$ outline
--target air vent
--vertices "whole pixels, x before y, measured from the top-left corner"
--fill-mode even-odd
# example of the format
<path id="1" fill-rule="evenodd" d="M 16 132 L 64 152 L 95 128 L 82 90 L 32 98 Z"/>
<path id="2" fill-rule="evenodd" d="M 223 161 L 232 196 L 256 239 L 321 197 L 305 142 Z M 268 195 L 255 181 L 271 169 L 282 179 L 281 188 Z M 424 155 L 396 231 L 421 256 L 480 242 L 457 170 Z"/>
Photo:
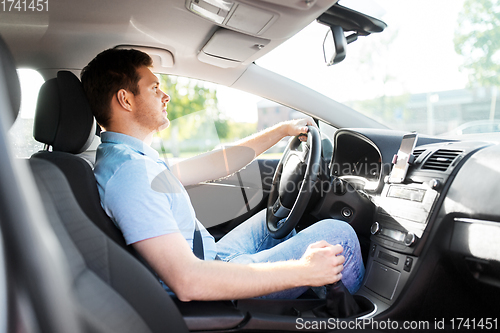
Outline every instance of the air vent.
<path id="1" fill-rule="evenodd" d="M 413 152 L 413 153 L 415 160 L 416 161 L 421 154 L 426 150 L 424 149 L 415 149 Z"/>
<path id="2" fill-rule="evenodd" d="M 422 169 L 441 171 L 445 172 L 459 154 L 463 151 L 455 150 L 451 150 L 439 149 L 429 157 L 422 167 Z"/>

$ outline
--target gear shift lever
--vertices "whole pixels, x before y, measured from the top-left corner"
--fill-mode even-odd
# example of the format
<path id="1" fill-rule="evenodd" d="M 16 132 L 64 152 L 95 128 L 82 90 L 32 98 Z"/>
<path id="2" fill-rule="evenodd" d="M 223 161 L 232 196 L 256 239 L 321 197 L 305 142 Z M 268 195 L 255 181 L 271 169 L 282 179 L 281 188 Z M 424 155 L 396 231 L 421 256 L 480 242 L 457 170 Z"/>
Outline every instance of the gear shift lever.
<path id="1" fill-rule="evenodd" d="M 354 298 L 344 285 L 342 281 L 337 282 L 326 286 L 326 305 L 321 306 L 313 310 L 313 313 L 318 317 L 347 318 L 354 316 L 362 311 Z"/>

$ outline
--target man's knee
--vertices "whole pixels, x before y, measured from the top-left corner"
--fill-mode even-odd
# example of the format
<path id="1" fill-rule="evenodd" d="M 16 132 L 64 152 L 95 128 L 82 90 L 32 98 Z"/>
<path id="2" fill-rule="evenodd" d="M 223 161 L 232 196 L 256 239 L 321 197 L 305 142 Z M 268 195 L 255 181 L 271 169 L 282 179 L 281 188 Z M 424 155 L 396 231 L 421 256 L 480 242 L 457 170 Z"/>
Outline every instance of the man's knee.
<path id="1" fill-rule="evenodd" d="M 358 240 L 356 233 L 350 224 L 346 222 L 340 220 L 330 219 L 325 219 L 314 224 L 316 231 L 324 236 L 326 241 L 331 242 L 335 241 L 339 243 L 347 244 L 353 241 L 357 244 Z"/>
<path id="2" fill-rule="evenodd" d="M 320 221 L 315 224 L 323 230 L 335 230 L 342 233 L 349 234 L 355 234 L 354 230 L 350 224 L 344 221 L 333 219 L 326 219 Z"/>

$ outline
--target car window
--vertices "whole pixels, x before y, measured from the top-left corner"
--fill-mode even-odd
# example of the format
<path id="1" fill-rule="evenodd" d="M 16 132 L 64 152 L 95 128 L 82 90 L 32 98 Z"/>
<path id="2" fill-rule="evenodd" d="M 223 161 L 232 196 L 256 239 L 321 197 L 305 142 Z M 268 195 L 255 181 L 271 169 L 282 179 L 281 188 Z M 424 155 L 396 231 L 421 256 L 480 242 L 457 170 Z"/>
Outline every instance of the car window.
<path id="1" fill-rule="evenodd" d="M 500 80 L 498 61 L 500 38 L 498 27 L 498 1 L 452 0 L 441 1 L 423 0 L 419 1 L 377 0 L 376 4 L 383 8 L 377 16 L 388 25 L 383 32 L 361 37 L 347 46 L 345 60 L 333 66 L 327 67 L 324 62 L 322 43 L 329 27 L 314 22 L 286 42 L 256 61 L 258 65 L 290 78 L 342 103 L 391 128 L 434 135 L 496 132 L 495 122 L 500 118 L 499 86 Z M 353 1 L 339 0 L 340 4 L 359 4 L 362 13 L 364 1 Z M 485 126 L 476 126 L 478 121 L 484 122 Z"/>
<path id="2" fill-rule="evenodd" d="M 199 80 L 169 75 L 157 75 L 161 78 L 162 88 L 171 98 L 167 109 L 171 122 L 171 126 L 155 135 L 152 146 L 168 158 L 187 158 L 213 149 L 220 145 L 229 144 L 254 133 L 265 129 L 279 122 L 304 117 L 303 113 L 254 95 L 231 88 Z M 22 94 L 21 109 L 15 122 L 9 131 L 9 135 L 14 153 L 17 158 L 28 158 L 34 153 L 42 149 L 44 145 L 33 138 L 33 126 L 38 92 L 44 81 L 40 74 L 34 70 L 28 69 L 18 69 Z M 279 158 L 287 143 L 287 138 L 285 138 L 260 156 L 260 158 Z"/>
<path id="3" fill-rule="evenodd" d="M 319 123 L 319 125 L 320 131 L 323 137 L 326 137 L 330 139 L 333 139 L 333 137 L 337 129 L 337 128 L 325 122 L 320 120 Z"/>
<path id="4" fill-rule="evenodd" d="M 17 158 L 27 158 L 43 148 L 43 144 L 36 141 L 33 137 L 33 127 L 36 104 L 39 89 L 44 82 L 43 78 L 37 71 L 29 69 L 19 69 L 18 73 L 20 81 L 22 98 L 20 111 L 15 122 L 9 131 L 9 136 L 14 154 Z"/>
<path id="5" fill-rule="evenodd" d="M 248 93 L 231 88 L 203 81 L 170 75 L 160 75 L 159 76 L 163 91 L 167 93 L 171 98 L 167 108 L 168 117 L 171 121 L 171 125 L 155 135 L 152 146 L 167 158 L 172 159 L 178 159 L 187 158 L 213 149 L 219 146 L 229 144 L 283 121 L 305 117 L 302 113 L 279 104 Z M 286 145 L 288 138 L 284 139 L 264 153 L 260 158 L 279 158 Z"/>

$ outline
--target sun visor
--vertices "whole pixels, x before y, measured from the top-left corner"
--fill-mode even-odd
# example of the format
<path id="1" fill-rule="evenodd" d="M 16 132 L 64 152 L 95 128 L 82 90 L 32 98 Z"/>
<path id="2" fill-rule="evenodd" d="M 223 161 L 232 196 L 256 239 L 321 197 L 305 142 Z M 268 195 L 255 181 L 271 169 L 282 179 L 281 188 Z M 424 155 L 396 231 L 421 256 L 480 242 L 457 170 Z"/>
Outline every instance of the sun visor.
<path id="1" fill-rule="evenodd" d="M 152 58 L 153 62 L 153 66 L 152 70 L 156 73 L 165 73 L 167 68 L 172 68 L 174 64 L 174 58 L 173 54 L 169 51 L 165 49 L 153 47 L 138 46 L 134 45 L 119 45 L 114 48 L 121 49 L 135 49 L 146 53 Z"/>
<path id="2" fill-rule="evenodd" d="M 228 30 L 223 29 L 216 31 L 198 55 L 198 59 L 203 62 L 219 67 L 226 68 L 235 67 L 244 62 L 269 43 L 270 40 L 259 38 Z"/>

